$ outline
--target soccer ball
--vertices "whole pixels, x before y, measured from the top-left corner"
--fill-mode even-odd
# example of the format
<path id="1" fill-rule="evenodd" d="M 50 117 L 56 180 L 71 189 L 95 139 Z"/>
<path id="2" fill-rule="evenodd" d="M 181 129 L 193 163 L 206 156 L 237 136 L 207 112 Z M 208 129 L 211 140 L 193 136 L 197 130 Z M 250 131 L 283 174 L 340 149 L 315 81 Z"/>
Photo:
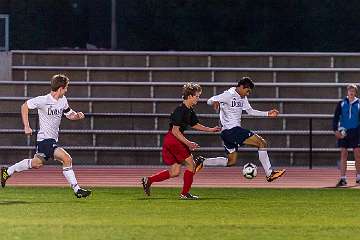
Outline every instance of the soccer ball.
<path id="1" fill-rule="evenodd" d="M 256 177 L 257 173 L 257 166 L 252 163 L 248 163 L 244 165 L 243 170 L 243 176 L 248 179 L 254 179 L 252 178 Z"/>
<path id="2" fill-rule="evenodd" d="M 343 127 L 339 127 L 338 130 L 344 138 L 345 136 L 346 138 L 347 132 L 346 134 L 346 129 Z"/>

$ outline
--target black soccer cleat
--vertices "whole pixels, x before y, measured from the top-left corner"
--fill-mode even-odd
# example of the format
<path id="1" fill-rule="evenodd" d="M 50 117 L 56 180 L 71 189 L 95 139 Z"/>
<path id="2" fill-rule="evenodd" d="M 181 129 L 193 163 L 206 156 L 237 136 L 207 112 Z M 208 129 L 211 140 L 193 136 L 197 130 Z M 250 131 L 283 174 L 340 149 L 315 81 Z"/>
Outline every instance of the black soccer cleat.
<path id="1" fill-rule="evenodd" d="M 8 167 L 7 169 L 7 167 L 2 167 L 1 170 L 1 186 L 4 188 L 6 184 L 7 179 L 11 177 L 10 176 L 7 172 Z"/>
<path id="2" fill-rule="evenodd" d="M 336 183 L 336 187 L 346 187 L 347 186 L 347 182 L 346 179 L 341 178 L 337 184 Z"/>
<path id="3" fill-rule="evenodd" d="M 272 172 L 269 177 L 268 175 L 266 178 L 266 180 L 269 182 L 271 182 L 277 179 L 278 178 L 282 177 L 285 174 L 286 170 L 287 169 L 283 169 L 281 170 L 272 170 Z"/>
<path id="4" fill-rule="evenodd" d="M 150 185 L 148 177 L 143 177 L 141 180 L 141 182 L 143 186 L 144 193 L 148 196 L 150 196 L 150 189 L 151 183 Z"/>
<path id="5" fill-rule="evenodd" d="M 360 184 L 360 179 L 357 179 L 356 182 L 356 184 Z"/>
<path id="6" fill-rule="evenodd" d="M 85 198 L 91 195 L 92 191 L 91 193 L 91 190 L 81 189 L 82 188 L 78 189 L 76 193 L 74 193 L 77 198 Z"/>
<path id="7" fill-rule="evenodd" d="M 197 156 L 194 158 L 195 166 L 195 173 L 199 172 L 204 166 L 203 162 L 207 159 L 202 156 Z"/>
<path id="8" fill-rule="evenodd" d="M 182 200 L 195 200 L 199 199 L 199 197 L 195 195 L 190 194 L 192 193 L 187 193 L 185 194 L 180 194 L 180 197 L 178 197 Z"/>

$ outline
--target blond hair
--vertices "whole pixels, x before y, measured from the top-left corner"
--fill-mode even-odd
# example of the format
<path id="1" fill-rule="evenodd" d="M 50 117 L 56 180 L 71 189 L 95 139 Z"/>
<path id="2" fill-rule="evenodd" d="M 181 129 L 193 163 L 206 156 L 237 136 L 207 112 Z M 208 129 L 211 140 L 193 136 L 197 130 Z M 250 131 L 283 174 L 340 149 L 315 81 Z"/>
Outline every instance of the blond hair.
<path id="1" fill-rule="evenodd" d="M 189 82 L 189 83 L 184 84 L 183 87 L 182 96 L 185 101 L 189 96 L 195 96 L 197 92 L 202 92 L 202 89 L 200 85 L 196 83 Z"/>

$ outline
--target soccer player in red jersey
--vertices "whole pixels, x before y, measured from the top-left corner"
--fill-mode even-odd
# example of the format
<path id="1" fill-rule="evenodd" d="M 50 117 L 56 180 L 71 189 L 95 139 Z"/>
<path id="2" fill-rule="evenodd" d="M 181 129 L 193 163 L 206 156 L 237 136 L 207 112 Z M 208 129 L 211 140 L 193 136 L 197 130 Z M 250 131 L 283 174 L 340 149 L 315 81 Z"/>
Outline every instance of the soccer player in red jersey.
<path id="1" fill-rule="evenodd" d="M 173 112 L 170 117 L 169 131 L 164 137 L 162 149 L 162 157 L 164 163 L 170 166 L 168 170 L 164 170 L 149 177 L 144 177 L 141 179 L 145 194 L 149 196 L 150 194 L 150 186 L 155 182 L 160 182 L 180 175 L 181 170 L 181 166 L 185 164 L 186 168 L 183 178 L 183 187 L 180 195 L 180 199 L 197 199 L 199 198 L 189 192 L 192 184 L 195 171 L 195 164 L 191 151 L 199 147 L 198 144 L 187 139 L 184 134 L 185 131 L 189 125 L 194 129 L 207 132 L 218 132 L 222 129 L 217 126 L 212 128 L 204 126 L 200 123 L 193 109 L 193 108 L 197 103 L 201 94 L 202 90 L 200 85 L 195 83 L 186 83 L 183 87 L 183 102 Z"/>

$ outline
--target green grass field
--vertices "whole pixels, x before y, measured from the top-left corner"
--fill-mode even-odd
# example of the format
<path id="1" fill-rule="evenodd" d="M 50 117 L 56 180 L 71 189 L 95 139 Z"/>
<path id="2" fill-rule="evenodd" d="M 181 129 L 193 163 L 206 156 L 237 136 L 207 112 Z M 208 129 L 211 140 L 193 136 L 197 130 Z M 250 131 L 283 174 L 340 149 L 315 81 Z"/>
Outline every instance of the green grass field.
<path id="1" fill-rule="evenodd" d="M 356 189 L 215 189 L 194 188 L 192 192 L 202 197 L 196 201 L 177 200 L 179 188 L 153 188 L 151 198 L 145 197 L 141 188 L 94 188 L 92 197 L 85 199 L 76 199 L 69 188 L 30 188 L 8 187 L 0 191 L 0 208 L 1 212 L 0 229 L 1 239 L 62 239 L 176 239 L 259 239 L 263 240 L 272 239 L 359 239 L 360 233 L 360 192 Z"/>

